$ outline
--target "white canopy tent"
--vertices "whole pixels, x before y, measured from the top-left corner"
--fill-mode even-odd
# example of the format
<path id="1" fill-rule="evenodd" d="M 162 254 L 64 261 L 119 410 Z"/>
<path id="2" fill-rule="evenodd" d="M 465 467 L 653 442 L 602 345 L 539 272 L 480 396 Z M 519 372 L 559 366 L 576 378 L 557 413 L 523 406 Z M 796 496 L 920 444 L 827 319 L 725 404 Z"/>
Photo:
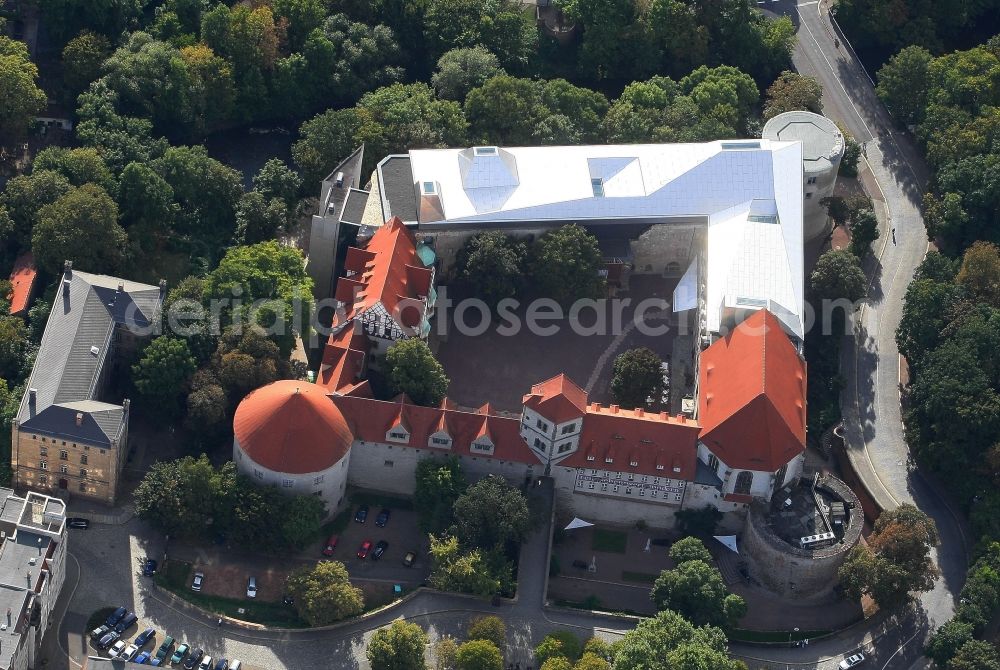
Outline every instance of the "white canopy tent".
<path id="1" fill-rule="evenodd" d="M 714 536 L 714 540 L 715 539 L 724 545 L 729 549 L 735 553 L 739 554 L 735 535 L 731 535 L 729 536 Z"/>
<path id="2" fill-rule="evenodd" d="M 580 528 L 589 527 L 595 525 L 591 523 L 576 517 L 574 517 L 572 521 L 565 527 L 565 530 L 571 530 Z"/>

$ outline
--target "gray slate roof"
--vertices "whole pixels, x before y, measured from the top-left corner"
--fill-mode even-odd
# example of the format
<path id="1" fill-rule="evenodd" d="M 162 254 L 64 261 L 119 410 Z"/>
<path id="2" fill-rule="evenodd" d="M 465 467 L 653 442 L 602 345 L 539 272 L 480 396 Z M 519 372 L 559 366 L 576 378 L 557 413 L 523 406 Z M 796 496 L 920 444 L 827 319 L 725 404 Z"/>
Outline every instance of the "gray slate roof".
<path id="1" fill-rule="evenodd" d="M 360 188 L 361 171 L 364 157 L 364 144 L 361 145 L 340 162 L 322 182 L 320 201 L 321 205 L 326 202 L 326 214 L 331 214 L 338 218 L 342 212 L 350 190 Z M 341 172 L 344 174 L 343 186 L 338 188 L 335 182 L 336 175 Z"/>
<path id="2" fill-rule="evenodd" d="M 398 216 L 405 222 L 417 222 L 417 202 L 416 189 L 410 161 L 410 155 L 391 155 L 383 159 L 378 166 L 379 181 L 381 188 L 381 195 L 383 202 L 383 213 L 385 220 Z"/>
<path id="3" fill-rule="evenodd" d="M 34 403 L 29 401 L 30 394 L 26 389 L 17 418 L 26 430 L 110 447 L 120 432 L 124 418 L 123 407 L 100 401 L 98 385 L 116 325 L 140 331 L 150 326 L 156 317 L 163 297 L 159 287 L 103 275 L 72 271 L 67 287 L 64 275 L 53 305 L 27 387 L 36 391 Z M 76 426 L 76 413 L 83 413 L 82 425 Z"/>

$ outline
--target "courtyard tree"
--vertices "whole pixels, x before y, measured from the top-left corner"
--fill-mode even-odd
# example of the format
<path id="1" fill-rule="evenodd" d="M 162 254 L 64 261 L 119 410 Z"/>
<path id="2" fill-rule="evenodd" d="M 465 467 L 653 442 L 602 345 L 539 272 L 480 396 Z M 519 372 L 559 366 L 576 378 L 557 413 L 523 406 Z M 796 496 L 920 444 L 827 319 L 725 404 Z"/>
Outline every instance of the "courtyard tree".
<path id="1" fill-rule="evenodd" d="M 822 114 L 822 87 L 816 79 L 786 70 L 782 72 L 767 90 L 763 114 L 763 119 L 767 120 L 784 112 L 802 110 Z"/>
<path id="2" fill-rule="evenodd" d="M 810 286 L 816 298 L 822 300 L 830 300 L 845 299 L 852 302 L 856 302 L 865 296 L 867 280 L 856 256 L 848 251 L 838 250 L 829 250 L 822 255 L 817 262 L 810 276 Z"/>
<path id="3" fill-rule="evenodd" d="M 455 655 L 455 670 L 503 670 L 503 655 L 496 645 L 487 640 L 471 640 L 457 647 Z"/>
<path id="4" fill-rule="evenodd" d="M 39 267 L 51 273 L 57 273 L 62 269 L 64 260 L 72 259 L 76 268 L 93 272 L 111 274 L 120 267 L 128 237 L 118 223 L 118 210 L 115 203 L 104 189 L 97 185 L 88 183 L 67 192 L 52 203 L 39 210 L 37 223 L 32 233 L 32 249 Z"/>
<path id="5" fill-rule="evenodd" d="M 458 537 L 464 546 L 491 549 L 522 541 L 530 525 L 530 514 L 525 496 L 520 490 L 511 486 L 500 477 L 489 476 L 470 486 L 454 503 L 454 512 Z"/>
<path id="6" fill-rule="evenodd" d="M 679 563 L 675 568 L 662 571 L 654 584 L 651 597 L 659 610 L 674 610 L 696 625 L 732 626 L 746 614 L 746 604 L 742 597 L 729 593 L 721 574 L 716 567 L 701 559 L 692 559 Z"/>
<path id="7" fill-rule="evenodd" d="M 287 577 L 287 591 L 294 599 L 296 609 L 301 617 L 311 625 L 316 626 L 327 625 L 347 617 L 360 613 L 363 608 L 363 595 L 361 590 L 351 584 L 347 570 L 343 563 L 335 561 L 320 561 L 316 565 L 298 568 Z"/>
<path id="8" fill-rule="evenodd" d="M 695 508 L 679 510 L 676 515 L 681 532 L 685 534 L 705 538 L 712 536 L 718 523 L 722 520 L 723 515 L 717 508 L 712 505 L 707 504 L 701 508 Z"/>
<path id="9" fill-rule="evenodd" d="M 174 536 L 197 536 L 211 525 L 214 507 L 213 500 L 219 486 L 218 476 L 205 454 L 197 459 L 189 456 L 175 461 L 158 461 L 151 466 L 134 492 L 133 502 L 136 515 L 161 532 Z"/>
<path id="10" fill-rule="evenodd" d="M 435 588 L 447 591 L 453 591 L 481 596 L 491 596 L 497 594 L 500 589 L 500 580 L 493 575 L 480 550 L 476 549 L 463 552 L 456 537 L 448 536 L 441 538 L 430 535 L 430 551 L 432 567 L 429 582 Z"/>
<path id="11" fill-rule="evenodd" d="M 701 668 L 716 670 L 746 670 L 745 664 L 741 661 L 730 659 L 728 653 L 728 640 L 722 630 L 711 626 L 695 627 L 678 613 L 669 610 L 660 612 L 654 617 L 644 619 L 617 644 L 613 666 L 617 670 L 697 670 Z"/>
<path id="12" fill-rule="evenodd" d="M 254 190 L 259 192 L 269 201 L 276 198 L 280 199 L 289 211 L 294 211 L 298 203 L 299 191 L 302 186 L 302 180 L 298 174 L 287 166 L 281 159 L 274 158 L 267 161 L 253 178 Z"/>
<path id="13" fill-rule="evenodd" d="M 678 565 L 689 561 L 698 560 L 710 565 L 713 559 L 710 553 L 702 541 L 696 537 L 685 537 L 672 545 L 669 551 L 669 557 Z"/>
<path id="14" fill-rule="evenodd" d="M 373 670 L 424 670 L 426 666 L 424 658 L 425 647 L 428 643 L 428 637 L 419 625 L 401 620 L 397 620 L 388 626 L 379 629 L 373 634 L 366 651 L 366 655 Z"/>
<path id="15" fill-rule="evenodd" d="M 441 459 L 428 458 L 420 460 L 416 466 L 415 477 L 414 508 L 418 511 L 418 517 L 421 530 L 428 533 L 438 534 L 446 530 L 453 520 L 455 502 L 468 487 L 460 462 L 456 456 L 451 455 Z"/>
<path id="16" fill-rule="evenodd" d="M 844 126 L 837 125 L 844 137 L 845 147 L 838 170 L 838 175 L 850 178 L 854 178 L 858 176 L 858 167 L 862 154 L 862 147 L 854 138 L 852 134 Z"/>
<path id="17" fill-rule="evenodd" d="M 283 201 L 277 198 L 267 200 L 261 192 L 255 190 L 244 194 L 241 198 L 236 209 L 236 231 L 234 237 L 235 241 L 241 245 L 254 244 L 274 239 L 287 221 L 287 208 Z"/>
<path id="18" fill-rule="evenodd" d="M 569 306 L 574 300 L 599 297 L 604 289 L 604 281 L 599 275 L 601 255 L 596 238 L 582 227 L 571 224 L 546 233 L 536 240 L 530 251 L 528 265 L 531 282 L 538 296 L 552 298 L 564 306 Z"/>
<path id="19" fill-rule="evenodd" d="M 142 399 L 149 406 L 158 409 L 152 416 L 165 421 L 176 417 L 180 408 L 180 399 L 196 369 L 196 363 L 186 340 L 170 336 L 161 336 L 151 341 L 143 350 L 140 360 L 132 368 L 133 382 Z"/>
<path id="20" fill-rule="evenodd" d="M 652 404 L 661 403 L 665 391 L 664 374 L 662 367 L 663 361 L 656 353 L 644 347 L 627 351 L 617 356 L 614 362 L 611 386 L 611 394 L 616 403 L 625 408 L 647 408 Z"/>
<path id="21" fill-rule="evenodd" d="M 457 252 L 455 267 L 455 276 L 459 283 L 468 290 L 469 294 L 495 307 L 502 299 L 515 297 L 522 288 L 525 257 L 527 249 L 524 243 L 509 236 L 498 230 L 478 233 L 469 238 Z"/>
<path id="22" fill-rule="evenodd" d="M 388 350 L 385 357 L 386 374 L 393 394 L 403 393 L 407 395 L 411 401 L 418 405 L 429 406 L 438 406 L 445 397 L 449 382 L 440 363 L 435 359 L 426 342 L 416 337 L 395 342 Z"/>
<path id="23" fill-rule="evenodd" d="M 6 313 L 0 313 L 0 377 L 15 383 L 27 376 L 31 369 L 33 345 L 29 337 L 29 332 L 24 322 L 20 317 L 12 316 Z"/>
<path id="24" fill-rule="evenodd" d="M 910 592 L 931 590 L 938 571 L 930 555 L 930 548 L 939 541 L 935 522 L 912 505 L 904 504 L 895 509 L 884 511 L 875 524 L 868 546 L 858 546 L 852 549 L 839 572 L 842 585 L 853 599 L 869 594 L 879 606 L 888 610 L 897 610 L 910 600 Z"/>
<path id="25" fill-rule="evenodd" d="M 473 640 L 485 640 L 491 642 L 499 649 L 503 649 L 506 645 L 506 627 L 502 619 L 496 616 L 483 616 L 475 619 L 469 624 L 467 635 L 468 639 Z"/>

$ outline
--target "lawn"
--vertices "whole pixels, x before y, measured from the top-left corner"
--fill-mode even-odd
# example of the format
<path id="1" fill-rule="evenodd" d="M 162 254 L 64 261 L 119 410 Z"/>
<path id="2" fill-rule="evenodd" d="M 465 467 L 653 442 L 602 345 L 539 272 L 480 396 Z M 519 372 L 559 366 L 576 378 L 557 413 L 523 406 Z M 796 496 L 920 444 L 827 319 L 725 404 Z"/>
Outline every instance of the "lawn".
<path id="1" fill-rule="evenodd" d="M 158 586 L 170 591 L 187 601 L 205 610 L 237 619 L 269 626 L 294 628 L 307 627 L 307 624 L 300 619 L 293 607 L 277 602 L 239 600 L 220 597 L 191 591 L 188 585 L 188 579 L 192 570 L 192 564 L 182 561 L 166 560 L 157 573 L 154 578 Z"/>
<path id="2" fill-rule="evenodd" d="M 595 528 L 592 537 L 592 550 L 597 551 L 624 554 L 626 550 L 627 536 L 626 532 Z"/>
<path id="3" fill-rule="evenodd" d="M 653 584 L 660 575 L 649 573 L 635 572 L 629 571 L 622 571 L 622 581 L 634 582 L 648 584 Z"/>

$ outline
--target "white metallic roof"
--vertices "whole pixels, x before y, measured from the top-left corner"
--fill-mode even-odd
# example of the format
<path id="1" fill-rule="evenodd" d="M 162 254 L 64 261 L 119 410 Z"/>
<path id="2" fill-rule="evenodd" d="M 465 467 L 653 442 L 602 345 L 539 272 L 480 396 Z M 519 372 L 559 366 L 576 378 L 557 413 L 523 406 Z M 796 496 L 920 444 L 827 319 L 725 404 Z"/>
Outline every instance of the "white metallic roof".
<path id="1" fill-rule="evenodd" d="M 419 223 L 437 227 L 451 223 L 493 223 L 533 221 L 634 222 L 667 223 L 675 217 L 706 217 L 708 224 L 706 267 L 706 298 L 709 331 L 718 332 L 724 307 L 771 306 L 789 330 L 802 339 L 803 261 L 803 168 L 801 143 L 764 140 L 719 141 L 694 144 L 607 145 L 546 147 L 410 150 L 409 158 L 415 189 L 430 181 L 440 201 L 445 219 Z"/>

